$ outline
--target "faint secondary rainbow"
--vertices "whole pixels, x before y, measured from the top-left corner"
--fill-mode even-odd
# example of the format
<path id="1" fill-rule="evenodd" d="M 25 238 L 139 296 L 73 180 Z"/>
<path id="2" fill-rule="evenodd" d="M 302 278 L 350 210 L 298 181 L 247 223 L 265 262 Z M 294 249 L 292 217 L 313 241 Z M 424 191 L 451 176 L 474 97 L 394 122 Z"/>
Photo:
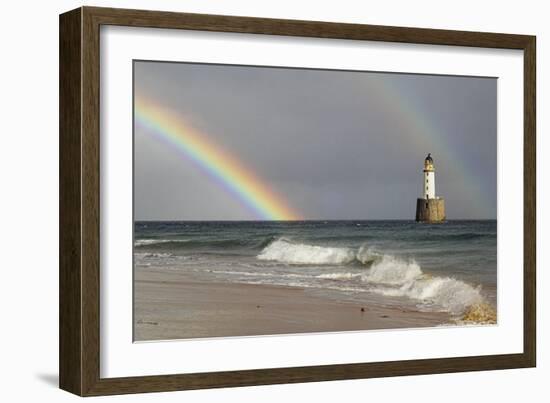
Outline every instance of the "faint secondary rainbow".
<path id="1" fill-rule="evenodd" d="M 472 212 L 482 211 L 479 218 L 485 218 L 491 215 L 494 210 L 495 201 L 489 198 L 491 192 L 487 192 L 479 178 L 478 173 L 469 166 L 465 162 L 445 137 L 440 135 L 441 131 L 436 126 L 432 118 L 422 111 L 415 99 L 411 98 L 409 94 L 399 89 L 390 78 L 391 74 L 381 72 L 372 79 L 363 81 L 363 89 L 369 91 L 375 91 L 378 96 L 378 110 L 386 115 L 387 120 L 399 119 L 406 128 L 404 132 L 408 134 L 409 142 L 406 146 L 408 151 L 415 149 L 417 154 L 423 158 L 426 153 L 431 152 L 435 159 L 453 167 L 451 171 L 454 186 L 462 194 L 475 194 L 469 207 Z"/>
<path id="2" fill-rule="evenodd" d="M 267 220 L 300 220 L 300 215 L 295 211 L 278 195 L 274 192 L 249 168 L 215 144 L 204 134 L 186 124 L 182 119 L 172 112 L 149 99 L 136 95 L 134 114 L 135 122 L 150 130 L 156 137 L 172 146 L 187 159 L 211 178 L 228 193 L 234 197 L 250 212 L 258 219 Z"/>

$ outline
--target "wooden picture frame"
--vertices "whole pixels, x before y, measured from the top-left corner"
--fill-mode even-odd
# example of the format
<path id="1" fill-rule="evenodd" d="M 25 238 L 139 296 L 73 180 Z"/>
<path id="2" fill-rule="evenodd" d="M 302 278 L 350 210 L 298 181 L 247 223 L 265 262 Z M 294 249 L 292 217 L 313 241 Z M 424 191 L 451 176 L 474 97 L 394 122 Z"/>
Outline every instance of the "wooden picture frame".
<path id="1" fill-rule="evenodd" d="M 535 68 L 536 54 L 535 36 L 366 25 L 240 17 L 86 7 L 81 7 L 60 16 L 60 313 L 60 388 L 81 396 L 101 395 L 319 381 L 533 367 L 536 363 L 536 289 L 535 285 L 536 249 L 536 180 L 535 116 L 536 88 Z M 523 353 L 498 355 L 281 368 L 117 378 L 100 378 L 100 282 L 99 269 L 100 225 L 99 119 L 100 29 L 101 25 L 110 25 L 327 38 L 524 50 L 524 72 L 524 221 L 524 302 Z"/>

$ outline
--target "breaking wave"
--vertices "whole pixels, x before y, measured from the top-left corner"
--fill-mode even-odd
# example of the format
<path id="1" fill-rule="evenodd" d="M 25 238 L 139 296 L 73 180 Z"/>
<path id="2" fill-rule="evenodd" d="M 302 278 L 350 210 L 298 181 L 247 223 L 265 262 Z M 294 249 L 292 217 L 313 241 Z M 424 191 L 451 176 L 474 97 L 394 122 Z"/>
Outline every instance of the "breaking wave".
<path id="1" fill-rule="evenodd" d="M 431 276 L 422 272 L 420 266 L 414 261 L 405 261 L 389 255 L 384 255 L 381 260 L 373 264 L 369 271 L 362 276 L 363 281 L 374 285 L 372 291 L 386 296 L 407 297 L 425 304 L 438 306 L 454 315 L 463 315 L 468 309 L 486 303 L 481 293 L 481 286 L 473 286 L 463 281 L 450 277 Z"/>
<path id="2" fill-rule="evenodd" d="M 478 312 L 480 307 L 484 307 L 483 317 L 496 317 L 494 310 L 490 312 L 491 306 L 487 304 L 481 293 L 481 286 L 474 286 L 463 281 L 450 277 L 432 276 L 423 272 L 419 264 L 413 260 L 407 261 L 388 254 L 380 254 L 364 246 L 357 250 L 343 247 L 331 247 L 296 243 L 284 238 L 280 238 L 267 245 L 256 258 L 263 260 L 270 260 L 290 264 L 313 265 L 344 265 L 357 262 L 362 264 L 361 269 L 356 268 L 349 272 L 341 271 L 316 275 L 317 279 L 348 281 L 359 281 L 367 291 L 390 297 L 406 297 L 416 301 L 425 306 L 433 306 L 455 315 L 467 315 L 473 317 L 472 312 Z"/>
<path id="3" fill-rule="evenodd" d="M 261 253 L 257 256 L 259 260 L 268 260 L 291 264 L 343 264 L 352 262 L 355 258 L 355 254 L 351 248 L 331 247 L 325 247 L 313 245 L 291 243 L 293 242 L 282 238 L 273 242 L 263 249 Z"/>
<path id="4" fill-rule="evenodd" d="M 295 243 L 285 238 L 279 238 L 266 246 L 257 257 L 261 260 L 275 261 L 290 264 L 298 264 L 305 265 L 309 264 L 316 265 L 337 265 L 348 264 L 357 261 L 364 263 L 376 258 L 375 253 L 366 248 L 362 247 L 357 251 L 351 248 L 343 247 L 332 247 Z"/>

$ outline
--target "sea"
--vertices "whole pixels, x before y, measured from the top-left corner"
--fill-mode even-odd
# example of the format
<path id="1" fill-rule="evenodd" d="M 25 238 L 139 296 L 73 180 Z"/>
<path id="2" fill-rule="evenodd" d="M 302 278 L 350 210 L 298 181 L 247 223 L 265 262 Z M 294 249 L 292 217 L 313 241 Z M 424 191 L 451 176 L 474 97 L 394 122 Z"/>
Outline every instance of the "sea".
<path id="1" fill-rule="evenodd" d="M 327 298 L 415 310 L 445 312 L 458 318 L 471 307 L 481 304 L 492 306 L 496 311 L 497 299 L 497 220 L 451 220 L 437 225 L 404 220 L 364 220 L 322 221 L 136 221 L 134 227 L 134 270 L 151 269 L 181 271 L 197 281 L 221 283 L 242 283 L 297 287 Z"/>

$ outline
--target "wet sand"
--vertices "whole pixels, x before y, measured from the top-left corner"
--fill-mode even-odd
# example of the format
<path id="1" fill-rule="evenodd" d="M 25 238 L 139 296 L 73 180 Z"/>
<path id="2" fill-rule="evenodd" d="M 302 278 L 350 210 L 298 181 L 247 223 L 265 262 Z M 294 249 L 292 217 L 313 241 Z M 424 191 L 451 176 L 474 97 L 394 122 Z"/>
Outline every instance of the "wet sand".
<path id="1" fill-rule="evenodd" d="M 135 272 L 135 290 L 134 337 L 136 341 L 238 336 L 285 334 L 319 332 L 428 327 L 436 326 L 450 322 L 449 314 L 441 313 L 430 313 L 362 304 L 358 302 L 342 301 L 319 296 L 306 289 L 279 286 L 200 282 L 184 273 L 158 269 L 140 269 Z"/>

